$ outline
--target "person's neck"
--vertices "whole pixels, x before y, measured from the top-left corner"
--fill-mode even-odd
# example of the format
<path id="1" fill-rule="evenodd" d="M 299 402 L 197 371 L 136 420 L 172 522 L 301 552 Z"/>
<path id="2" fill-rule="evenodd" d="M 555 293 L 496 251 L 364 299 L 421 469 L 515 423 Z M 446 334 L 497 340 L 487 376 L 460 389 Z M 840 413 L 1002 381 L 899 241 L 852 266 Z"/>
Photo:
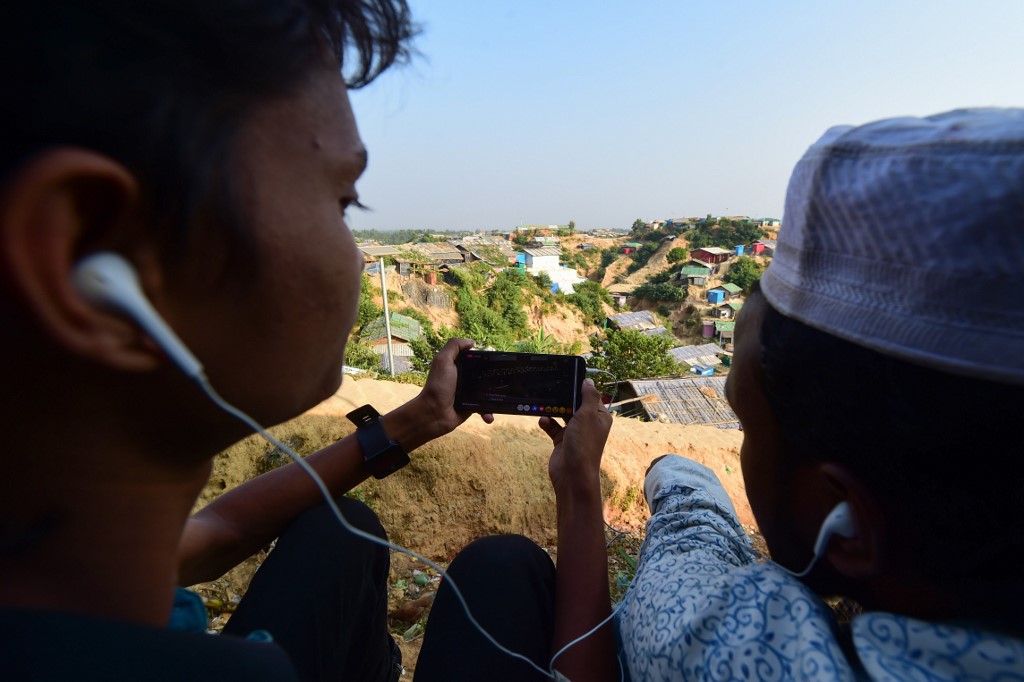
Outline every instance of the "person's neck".
<path id="1" fill-rule="evenodd" d="M 23 481 L 39 494 L 32 500 L 18 499 L 19 507 L 13 510 L 5 500 L 2 512 L 6 519 L 0 558 L 0 604 L 6 607 L 69 611 L 160 626 L 167 622 L 177 575 L 177 555 L 182 529 L 203 478 L 189 485 L 146 482 L 127 474 L 121 480 L 91 478 L 78 471 L 76 481 Z"/>
<path id="2" fill-rule="evenodd" d="M 76 391 L 72 382 L 64 393 L 24 390 L 21 402 L 0 398 L 7 456 L 0 488 L 0 607 L 68 611 L 160 626 L 167 622 L 176 581 L 180 535 L 196 498 L 208 476 L 215 447 L 200 446 L 171 434 L 163 442 L 178 448 L 176 458 L 146 448 L 147 439 L 139 435 L 151 426 L 135 416 L 127 398 L 116 405 L 100 392 Z M 136 394 L 133 398 L 148 411 L 155 411 L 173 419 L 169 406 Z M 187 435 L 198 442 L 209 441 L 193 432 Z M 150 433 L 148 442 L 157 442 L 159 434 Z"/>
<path id="3" fill-rule="evenodd" d="M 875 593 L 875 598 L 867 598 L 861 603 L 866 611 L 885 611 L 924 621 L 954 623 L 977 629 L 1000 632 L 1015 637 L 1024 637 L 1024 628 L 1016 616 L 1024 606 L 1024 583 L 1007 581 L 988 581 L 980 579 L 953 580 L 949 585 L 931 585 L 923 581 L 917 581 L 913 587 L 893 584 Z"/>

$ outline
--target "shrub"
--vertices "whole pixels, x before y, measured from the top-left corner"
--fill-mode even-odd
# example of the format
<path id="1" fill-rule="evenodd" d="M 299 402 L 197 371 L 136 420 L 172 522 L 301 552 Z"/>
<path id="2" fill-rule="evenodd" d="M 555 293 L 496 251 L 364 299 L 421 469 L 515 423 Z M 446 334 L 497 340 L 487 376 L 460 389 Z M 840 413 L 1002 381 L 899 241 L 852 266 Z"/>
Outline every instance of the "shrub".
<path id="1" fill-rule="evenodd" d="M 354 338 L 350 338 L 346 345 L 344 357 L 345 364 L 354 367 L 362 369 L 373 370 L 379 368 L 381 357 L 369 345 L 361 342 Z"/>
<path id="2" fill-rule="evenodd" d="M 584 314 L 589 321 L 599 324 L 604 318 L 603 302 L 611 305 L 612 301 L 610 294 L 597 282 L 587 281 L 575 285 L 573 294 L 565 296 L 566 301 L 575 306 Z"/>
<path id="3" fill-rule="evenodd" d="M 723 278 L 727 282 L 732 283 L 742 288 L 744 292 L 749 293 L 753 285 L 760 277 L 765 267 L 753 259 L 748 257 L 740 257 L 731 265 L 729 271 Z"/>
<path id="4" fill-rule="evenodd" d="M 680 373 L 680 367 L 668 352 L 674 343 L 671 338 L 664 336 L 650 336 L 636 330 L 617 330 L 609 329 L 603 338 L 597 338 L 594 342 L 594 352 L 588 362 L 590 366 L 611 372 L 619 381 L 630 379 L 672 375 Z"/>
<path id="5" fill-rule="evenodd" d="M 652 284 L 648 283 L 642 285 L 634 290 L 633 296 L 646 299 L 655 302 L 659 301 L 676 302 L 685 300 L 687 293 L 687 289 L 668 283 Z"/>
<path id="6" fill-rule="evenodd" d="M 669 263 L 675 263 L 689 259 L 689 251 L 682 247 L 674 247 L 667 253 L 667 259 Z"/>
<path id="7" fill-rule="evenodd" d="M 374 289 L 370 277 L 364 273 L 361 277 L 361 283 L 358 310 L 357 324 L 360 328 L 367 323 L 383 315 L 383 309 L 373 301 Z"/>
<path id="8" fill-rule="evenodd" d="M 433 324 L 428 316 L 417 308 L 407 306 L 395 311 L 399 314 L 409 317 L 418 321 L 424 330 L 431 329 L 433 328 Z"/>

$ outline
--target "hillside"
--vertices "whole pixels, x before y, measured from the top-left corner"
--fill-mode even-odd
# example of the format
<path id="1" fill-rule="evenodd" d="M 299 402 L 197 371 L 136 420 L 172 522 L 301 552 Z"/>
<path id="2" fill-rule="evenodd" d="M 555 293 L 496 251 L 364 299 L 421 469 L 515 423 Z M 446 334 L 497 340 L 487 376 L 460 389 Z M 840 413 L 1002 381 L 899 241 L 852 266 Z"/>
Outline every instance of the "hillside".
<path id="1" fill-rule="evenodd" d="M 522 533 L 553 551 L 555 536 L 554 498 L 546 472 L 550 443 L 532 418 L 499 415 L 491 426 L 474 416 L 454 432 L 414 452 L 410 466 L 382 481 L 367 481 L 356 493 L 376 510 L 392 540 L 444 563 L 474 538 L 490 533 Z M 618 528 L 639 534 L 648 515 L 642 492 L 644 473 L 652 458 L 674 451 L 706 464 L 720 476 L 744 524 L 754 524 L 737 461 L 743 433 L 710 427 L 649 423 L 616 417 L 605 452 L 602 474 L 606 521 Z M 416 396 L 417 387 L 390 382 L 346 378 L 340 392 L 303 416 L 274 430 L 277 434 L 297 447 L 317 448 L 352 431 L 343 414 L 360 405 L 371 402 L 383 413 Z M 271 448 L 258 439 L 250 438 L 217 457 L 211 479 L 201 498 L 201 505 L 265 468 Z M 205 596 L 228 605 L 242 593 L 261 555 L 219 580 L 196 588 Z M 405 557 L 395 556 L 392 569 L 392 608 L 415 595 L 402 586 L 411 582 L 413 566 Z M 413 668 L 421 639 L 406 642 L 399 638 L 408 668 Z M 399 634 L 407 630 L 409 623 L 395 620 L 392 628 Z"/>
<path id="2" fill-rule="evenodd" d="M 673 247 L 681 245 L 672 240 L 666 240 L 661 243 L 657 251 L 653 254 L 645 265 L 633 273 L 626 276 L 622 281 L 632 284 L 639 285 L 643 283 L 651 276 L 659 273 L 670 267 L 666 257 L 668 253 Z"/>
<path id="3" fill-rule="evenodd" d="M 542 297 L 530 291 L 524 291 L 525 301 L 523 309 L 527 316 L 529 329 L 534 330 L 542 329 L 559 343 L 568 344 L 578 340 L 582 342 L 581 353 L 590 350 L 588 336 L 598 331 L 598 326 L 587 321 L 579 309 L 556 296 Z M 396 311 L 411 307 L 426 315 L 436 330 L 443 326 L 454 329 L 459 323 L 459 316 L 453 307 L 441 307 L 424 302 L 422 298 L 412 297 L 403 292 L 412 289 L 431 288 L 443 292 L 454 302 L 456 296 L 454 287 L 441 283 L 428 288 L 419 277 L 402 277 L 396 274 L 388 276 L 389 303 L 390 309 Z M 374 303 L 382 308 L 383 302 L 380 287 L 379 278 L 374 277 L 369 280 Z M 606 312 L 612 312 L 610 306 Z"/>

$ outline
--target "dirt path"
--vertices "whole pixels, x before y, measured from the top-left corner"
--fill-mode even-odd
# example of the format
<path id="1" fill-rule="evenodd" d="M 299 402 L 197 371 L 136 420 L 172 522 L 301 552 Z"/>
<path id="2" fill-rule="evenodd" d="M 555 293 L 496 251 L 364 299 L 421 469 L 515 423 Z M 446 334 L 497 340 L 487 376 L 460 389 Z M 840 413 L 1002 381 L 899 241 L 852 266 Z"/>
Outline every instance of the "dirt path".
<path id="1" fill-rule="evenodd" d="M 667 253 L 678 244 L 674 241 L 664 241 L 644 266 L 626 278 L 626 282 L 638 285 L 643 283 L 651 276 L 661 272 L 670 266 L 667 260 Z"/>
<path id="2" fill-rule="evenodd" d="M 629 275 L 625 274 L 632 260 L 627 256 L 621 255 L 607 268 L 601 282 L 602 286 L 607 288 L 611 284 L 618 282 L 620 278 L 623 283 L 638 285 L 642 284 L 651 276 L 671 267 L 667 260 L 667 254 L 674 247 L 680 245 L 678 240 L 663 242 L 643 267 Z"/>

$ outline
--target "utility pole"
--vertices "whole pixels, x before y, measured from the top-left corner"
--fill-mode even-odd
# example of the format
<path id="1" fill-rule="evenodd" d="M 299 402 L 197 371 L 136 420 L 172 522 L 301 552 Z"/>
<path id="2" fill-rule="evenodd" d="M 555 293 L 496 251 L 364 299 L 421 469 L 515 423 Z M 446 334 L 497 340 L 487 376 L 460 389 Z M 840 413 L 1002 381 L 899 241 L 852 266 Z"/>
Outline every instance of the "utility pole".
<path id="1" fill-rule="evenodd" d="M 396 375 L 395 368 L 390 319 L 386 284 L 385 265 L 384 258 L 382 255 L 379 260 L 380 277 L 382 293 L 387 348 L 388 368 L 390 374 L 393 378 Z"/>
<path id="2" fill-rule="evenodd" d="M 372 262 L 372 258 L 377 258 L 380 271 L 380 279 L 382 294 L 386 337 L 387 365 L 391 376 L 395 376 L 394 352 L 392 343 L 390 317 L 386 284 L 385 263 L 385 256 L 397 256 L 401 253 L 398 249 L 388 246 L 373 245 L 357 246 L 368 262 Z"/>

